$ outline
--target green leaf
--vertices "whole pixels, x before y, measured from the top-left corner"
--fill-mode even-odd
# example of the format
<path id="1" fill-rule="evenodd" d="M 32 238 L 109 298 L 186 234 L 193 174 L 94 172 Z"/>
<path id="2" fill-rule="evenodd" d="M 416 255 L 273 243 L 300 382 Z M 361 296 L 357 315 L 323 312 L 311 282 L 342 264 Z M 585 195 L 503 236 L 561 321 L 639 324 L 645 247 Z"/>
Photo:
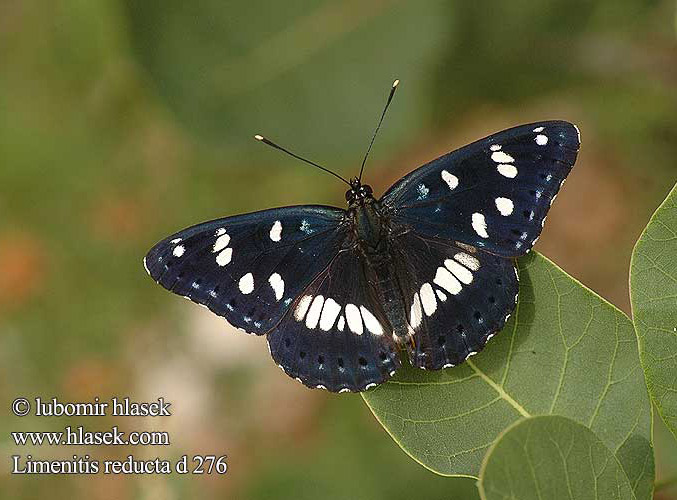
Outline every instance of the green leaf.
<path id="1" fill-rule="evenodd" d="M 661 416 L 672 433 L 677 437 L 677 348 L 677 187 L 676 185 L 666 199 L 652 217 L 637 243 L 632 255 L 630 279 L 630 289 L 634 323 L 639 339 L 641 363 L 644 369 L 649 389 Z"/>
<path id="2" fill-rule="evenodd" d="M 631 323 L 625 314 L 580 284 L 543 256 L 533 253 L 518 261 L 520 276 L 520 296 L 515 313 L 502 332 L 490 341 L 482 353 L 455 368 L 434 372 L 426 372 L 412 368 L 406 363 L 392 381 L 362 395 L 374 415 L 407 454 L 433 471 L 445 475 L 478 475 L 482 457 L 500 433 L 513 422 L 528 416 L 548 414 L 567 416 L 591 428 L 621 462 L 638 499 L 650 498 L 654 468 L 651 444 L 651 407 L 639 363 L 636 337 Z"/>
<path id="3" fill-rule="evenodd" d="M 590 429 L 568 418 L 557 416 L 540 416 L 519 421 L 505 431 L 487 453 L 480 474 L 479 489 L 482 500 L 537 500 L 541 499 L 556 500 L 608 500 L 635 499 L 630 483 L 616 457 Z"/>

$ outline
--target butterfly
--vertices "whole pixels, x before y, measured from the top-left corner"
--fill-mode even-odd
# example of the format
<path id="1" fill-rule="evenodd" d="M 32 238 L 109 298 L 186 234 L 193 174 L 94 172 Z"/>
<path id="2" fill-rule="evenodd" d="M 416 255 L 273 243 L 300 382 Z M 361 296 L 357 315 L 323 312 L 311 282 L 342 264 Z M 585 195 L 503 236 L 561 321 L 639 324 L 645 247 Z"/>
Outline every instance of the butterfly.
<path id="1" fill-rule="evenodd" d="M 289 206 L 213 220 L 184 229 L 157 243 L 147 254 L 143 264 L 152 278 L 166 289 L 202 305 L 246 333 L 266 336 L 271 356 L 284 372 L 307 386 L 336 392 L 365 391 L 393 377 L 401 363 L 399 351 L 406 350 L 411 365 L 428 371 L 453 367 L 482 350 L 491 337 L 502 329 L 517 304 L 519 279 L 514 259 L 529 252 L 540 236 L 549 209 L 576 160 L 581 140 L 577 127 L 565 121 L 541 121 L 504 130 L 437 158 L 403 176 L 378 199 L 361 179 L 368 151 L 358 177 L 347 180 L 328 170 L 350 186 L 346 193 L 347 209 L 316 205 Z M 373 143 L 398 82 L 392 88 L 369 148 Z M 325 170 L 258 135 L 259 140 Z"/>

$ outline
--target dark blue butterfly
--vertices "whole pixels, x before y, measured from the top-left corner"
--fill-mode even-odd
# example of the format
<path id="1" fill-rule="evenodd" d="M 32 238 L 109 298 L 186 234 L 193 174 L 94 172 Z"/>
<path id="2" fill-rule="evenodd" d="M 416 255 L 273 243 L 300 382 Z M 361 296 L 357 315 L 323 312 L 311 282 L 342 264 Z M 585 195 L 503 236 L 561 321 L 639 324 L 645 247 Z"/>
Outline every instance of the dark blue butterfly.
<path id="1" fill-rule="evenodd" d="M 143 260 L 149 274 L 163 287 L 205 306 L 244 332 L 266 336 L 272 357 L 285 372 L 307 386 L 337 392 L 366 390 L 389 379 L 399 367 L 398 348 L 406 349 L 413 366 L 434 371 L 456 365 L 481 350 L 489 339 L 502 328 L 516 305 L 519 281 L 513 259 L 530 251 L 540 234 L 548 211 L 576 159 L 580 141 L 577 127 L 564 121 L 546 121 L 512 128 L 482 139 L 420 167 L 399 180 L 378 200 L 373 197 L 371 188 L 354 178 L 346 195 L 348 209 L 308 205 L 279 208 L 205 222 L 176 233 L 155 245 Z"/>

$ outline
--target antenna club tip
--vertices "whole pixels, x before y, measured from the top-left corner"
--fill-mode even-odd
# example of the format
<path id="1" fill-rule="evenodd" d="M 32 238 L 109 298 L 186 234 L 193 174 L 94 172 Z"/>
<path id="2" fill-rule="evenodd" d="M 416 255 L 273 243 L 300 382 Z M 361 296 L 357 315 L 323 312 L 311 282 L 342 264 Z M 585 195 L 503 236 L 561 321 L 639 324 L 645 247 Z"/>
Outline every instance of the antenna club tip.
<path id="1" fill-rule="evenodd" d="M 397 78 L 393 83 L 392 87 L 394 88 L 398 86 L 400 82 L 399 78 L 398 80 Z"/>
<path id="2" fill-rule="evenodd" d="M 257 134 L 253 136 L 255 137 L 254 138 L 259 141 L 263 141 L 264 137 L 258 134 Z"/>

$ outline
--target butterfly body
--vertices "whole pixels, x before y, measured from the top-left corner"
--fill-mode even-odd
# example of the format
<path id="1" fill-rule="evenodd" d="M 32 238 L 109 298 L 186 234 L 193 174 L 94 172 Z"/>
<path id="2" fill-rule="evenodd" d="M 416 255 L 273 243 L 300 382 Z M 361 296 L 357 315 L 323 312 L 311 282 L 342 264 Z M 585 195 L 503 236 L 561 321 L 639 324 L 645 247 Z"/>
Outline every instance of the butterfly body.
<path id="1" fill-rule="evenodd" d="M 491 337 L 502 328 L 515 307 L 518 295 L 518 277 L 513 259 L 529 251 L 541 233 L 548 210 L 575 161 L 580 142 L 576 127 L 566 122 L 552 121 L 519 126 L 493 135 L 438 158 L 406 175 L 377 200 L 370 187 L 353 178 L 346 196 L 347 210 L 324 206 L 301 206 L 280 208 L 214 220 L 183 230 L 161 241 L 148 254 L 144 262 L 150 275 L 163 287 L 203 305 L 249 334 L 266 335 L 273 360 L 288 374 L 306 385 L 337 392 L 366 390 L 390 378 L 400 365 L 399 349 L 404 347 L 413 366 L 433 370 L 454 366 L 480 351 Z"/>

